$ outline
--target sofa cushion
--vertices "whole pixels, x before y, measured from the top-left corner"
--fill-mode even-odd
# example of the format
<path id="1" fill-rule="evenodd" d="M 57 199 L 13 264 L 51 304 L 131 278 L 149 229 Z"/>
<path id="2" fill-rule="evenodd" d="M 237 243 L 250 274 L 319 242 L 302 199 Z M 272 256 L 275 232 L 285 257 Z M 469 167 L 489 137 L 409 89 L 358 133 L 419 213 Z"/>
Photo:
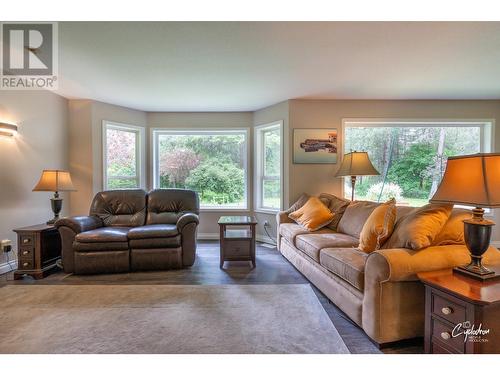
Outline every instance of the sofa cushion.
<path id="1" fill-rule="evenodd" d="M 122 242 L 127 243 L 128 241 L 127 234 L 131 228 L 127 227 L 104 227 L 80 233 L 76 235 L 75 240 L 82 243 L 94 243 L 117 242 Z"/>
<path id="2" fill-rule="evenodd" d="M 132 228 L 128 233 L 128 238 L 132 240 L 139 239 L 159 238 L 172 237 L 177 236 L 178 234 L 177 226 L 172 224 L 157 224 L 153 225 L 149 225 L 138 227 Z"/>
<path id="3" fill-rule="evenodd" d="M 90 210 L 90 216 L 96 216 L 102 219 L 105 226 L 126 226 L 131 227 L 140 226 L 145 224 L 146 210 L 146 192 L 143 190 L 113 190 L 109 191 L 104 191 L 96 194 L 92 202 Z"/>
<path id="4" fill-rule="evenodd" d="M 363 227 L 360 236 L 360 242 L 359 249 L 367 253 L 377 250 L 383 245 L 393 232 L 396 219 L 396 212 L 395 199 L 393 198 L 388 201 L 375 208 L 368 218 Z"/>
<path id="5" fill-rule="evenodd" d="M 359 238 L 362 229 L 364 224 L 370 215 L 376 207 L 380 205 L 379 203 L 366 201 L 354 201 L 349 204 L 344 213 L 339 223 L 338 228 L 338 232 L 344 233 L 354 237 Z"/>
<path id="6" fill-rule="evenodd" d="M 130 239 L 129 242 L 130 249 L 159 249 L 174 248 L 181 247 L 181 235 L 170 237 L 154 238 L 134 239 Z"/>
<path id="7" fill-rule="evenodd" d="M 355 248 L 327 248 L 320 251 L 320 264 L 328 270 L 341 278 L 362 292 L 364 289 L 364 273 L 367 256 L 369 255 Z"/>
<path id="8" fill-rule="evenodd" d="M 331 232 L 333 233 L 315 234 L 304 234 L 296 236 L 296 247 L 301 251 L 317 262 L 319 262 L 319 253 L 322 248 L 336 248 L 357 247 L 359 243 L 358 239 L 345 234 Z"/>
<path id="9" fill-rule="evenodd" d="M 350 203 L 350 200 L 344 199 L 331 194 L 323 193 L 319 195 L 319 198 L 329 209 L 335 215 L 331 222 L 327 226 L 327 227 L 337 232 L 338 225 L 346 209 Z"/>
<path id="10" fill-rule="evenodd" d="M 453 209 L 451 214 L 449 218 L 439 233 L 434 240 L 432 244 L 434 246 L 439 246 L 457 244 L 464 244 L 464 225 L 463 220 L 471 219 L 472 213 L 470 210 L 462 209 Z"/>
<path id="11" fill-rule="evenodd" d="M 408 214 L 397 221 L 393 233 L 389 239 L 382 248 L 406 248 L 414 250 L 418 250 L 430 246 L 444 226 L 450 215 L 452 210 L 452 205 L 434 204 L 431 203 L 417 209 Z"/>
<path id="12" fill-rule="evenodd" d="M 284 223 L 279 225 L 279 229 L 280 235 L 284 237 L 291 245 L 296 245 L 296 238 L 298 235 L 311 233 L 301 226 L 295 223 Z M 327 228 L 323 228 L 313 234 L 335 233 L 333 231 Z"/>
<path id="13" fill-rule="evenodd" d="M 333 219 L 335 215 L 325 206 L 319 198 L 315 197 L 310 197 L 306 204 L 299 209 L 291 213 L 290 213 L 289 217 L 304 227 L 309 231 L 316 231 L 329 224 Z"/>

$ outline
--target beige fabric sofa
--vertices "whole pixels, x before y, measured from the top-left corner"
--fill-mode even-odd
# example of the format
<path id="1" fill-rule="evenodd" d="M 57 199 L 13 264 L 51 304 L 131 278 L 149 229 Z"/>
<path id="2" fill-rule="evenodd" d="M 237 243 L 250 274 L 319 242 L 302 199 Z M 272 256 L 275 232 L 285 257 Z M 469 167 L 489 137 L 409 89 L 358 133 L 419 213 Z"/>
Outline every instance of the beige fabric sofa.
<path id="1" fill-rule="evenodd" d="M 288 218 L 288 211 L 277 213 L 278 231 L 278 249 L 300 272 L 358 325 L 362 328 L 372 340 L 379 344 L 383 344 L 423 336 L 424 332 L 424 287 L 415 275 L 419 272 L 443 269 L 468 263 L 470 257 L 465 245 L 432 246 L 416 251 L 404 248 L 383 248 L 370 254 L 358 250 L 359 236 L 364 223 L 377 204 L 372 202 L 358 202 L 349 205 L 341 218 L 336 231 L 326 228 L 311 233 Z M 485 264 L 500 263 L 500 251 L 491 247 L 486 253 L 484 260 Z M 399 219 L 414 208 L 411 207 L 398 207 L 397 215 Z"/>

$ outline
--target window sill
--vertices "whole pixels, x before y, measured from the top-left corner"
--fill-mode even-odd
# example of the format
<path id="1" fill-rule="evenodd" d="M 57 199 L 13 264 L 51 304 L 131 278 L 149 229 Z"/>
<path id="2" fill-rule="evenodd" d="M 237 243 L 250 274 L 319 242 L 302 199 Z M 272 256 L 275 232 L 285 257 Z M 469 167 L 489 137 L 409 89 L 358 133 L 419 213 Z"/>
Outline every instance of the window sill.
<path id="1" fill-rule="evenodd" d="M 258 208 L 260 209 L 255 209 L 254 212 L 259 213 L 266 214 L 270 214 L 274 215 L 278 213 L 281 210 L 277 209 L 268 209 Z"/>
<path id="2" fill-rule="evenodd" d="M 220 207 L 222 208 L 200 208 L 200 211 L 201 213 L 206 212 L 217 212 L 221 213 L 228 212 L 245 212 L 247 213 L 251 211 L 247 208 L 226 208 Z"/>

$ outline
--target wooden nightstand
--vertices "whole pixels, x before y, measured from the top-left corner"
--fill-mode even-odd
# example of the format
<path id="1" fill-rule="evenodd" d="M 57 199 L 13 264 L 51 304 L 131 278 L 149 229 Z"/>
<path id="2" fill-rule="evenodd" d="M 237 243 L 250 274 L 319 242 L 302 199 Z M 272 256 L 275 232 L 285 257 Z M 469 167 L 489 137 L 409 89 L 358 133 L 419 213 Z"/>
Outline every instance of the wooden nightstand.
<path id="1" fill-rule="evenodd" d="M 500 353 L 500 280 L 484 281 L 484 282 L 456 273 L 450 269 L 446 270 L 421 273 L 417 275 L 425 285 L 425 352 L 438 354 L 455 353 L 475 354 L 480 353 Z M 500 266 L 487 266 L 500 273 Z M 467 334 L 467 330 L 476 330 Z"/>
<path id="2" fill-rule="evenodd" d="M 224 263 L 226 260 L 231 261 L 251 261 L 254 269 L 256 265 L 255 253 L 256 241 L 256 230 L 257 220 L 252 216 L 221 216 L 218 222 L 220 229 L 220 268 L 223 268 Z M 235 226 L 239 227 L 244 226 L 249 227 L 249 229 L 231 229 L 227 228 Z"/>
<path id="3" fill-rule="evenodd" d="M 56 267 L 56 263 L 61 257 L 61 240 L 58 230 L 53 226 L 43 224 L 34 226 L 19 228 L 14 230 L 18 236 L 18 268 L 14 273 L 14 280 L 21 279 L 24 275 L 31 275 L 36 279 L 40 279 L 44 277 Z"/>

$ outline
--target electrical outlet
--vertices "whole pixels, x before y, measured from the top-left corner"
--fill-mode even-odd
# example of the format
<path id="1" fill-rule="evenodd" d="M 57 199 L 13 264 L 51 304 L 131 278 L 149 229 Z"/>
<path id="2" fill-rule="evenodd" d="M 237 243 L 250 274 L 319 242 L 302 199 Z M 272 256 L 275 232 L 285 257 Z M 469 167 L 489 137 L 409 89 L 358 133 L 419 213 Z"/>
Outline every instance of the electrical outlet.
<path id="1" fill-rule="evenodd" d="M 264 227 L 269 227 L 270 225 L 268 221 L 266 219 L 264 222 Z"/>
<path id="2" fill-rule="evenodd" d="M 2 253 L 7 253 L 11 251 L 12 249 L 11 241 L 7 239 L 5 240 L 0 241 L 0 251 L 4 252 Z"/>

